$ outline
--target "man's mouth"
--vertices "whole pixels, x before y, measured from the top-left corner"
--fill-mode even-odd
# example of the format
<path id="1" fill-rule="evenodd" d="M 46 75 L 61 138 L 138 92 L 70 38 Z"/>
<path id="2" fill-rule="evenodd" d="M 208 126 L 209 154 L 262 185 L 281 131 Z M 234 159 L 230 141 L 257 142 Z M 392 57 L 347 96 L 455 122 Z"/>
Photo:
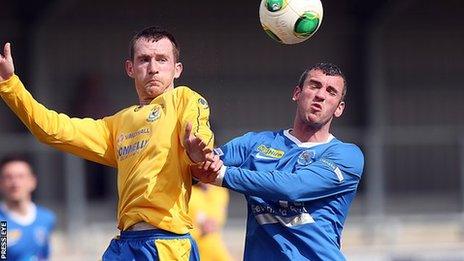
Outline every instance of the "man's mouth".
<path id="1" fill-rule="evenodd" d="M 317 103 L 312 103 L 311 105 L 311 109 L 315 110 L 316 111 L 322 111 L 322 105 Z"/>

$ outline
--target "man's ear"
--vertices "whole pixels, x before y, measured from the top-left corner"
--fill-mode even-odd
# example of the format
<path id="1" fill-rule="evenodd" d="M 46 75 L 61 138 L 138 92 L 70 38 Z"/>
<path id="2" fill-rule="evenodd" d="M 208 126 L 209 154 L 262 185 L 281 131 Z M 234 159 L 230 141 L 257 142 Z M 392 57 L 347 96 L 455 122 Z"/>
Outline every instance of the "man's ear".
<path id="1" fill-rule="evenodd" d="M 129 77 L 133 78 L 134 73 L 133 68 L 133 62 L 130 60 L 126 60 L 125 63 L 125 68 L 126 72 Z"/>
<path id="2" fill-rule="evenodd" d="M 297 101 L 301 92 L 301 88 L 298 86 L 297 85 L 294 89 L 292 99 L 293 101 Z"/>
<path id="3" fill-rule="evenodd" d="M 174 79 L 175 79 L 179 78 L 183 70 L 183 64 L 181 62 L 177 62 L 175 65 L 175 70 Z"/>
<path id="4" fill-rule="evenodd" d="M 345 102 L 343 101 L 341 101 L 337 107 L 334 113 L 334 116 L 338 118 L 339 117 L 342 115 L 345 107 Z"/>

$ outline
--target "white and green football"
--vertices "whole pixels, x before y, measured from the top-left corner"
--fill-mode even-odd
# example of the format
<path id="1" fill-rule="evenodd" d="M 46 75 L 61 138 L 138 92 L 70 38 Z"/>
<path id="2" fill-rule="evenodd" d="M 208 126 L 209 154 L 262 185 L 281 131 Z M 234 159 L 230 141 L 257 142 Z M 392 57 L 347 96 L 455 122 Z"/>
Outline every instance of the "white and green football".
<path id="1" fill-rule="evenodd" d="M 320 0 L 261 0 L 259 12 L 260 21 L 265 32 L 273 39 L 280 43 L 287 44 L 294 44 L 302 42 L 310 38 L 317 31 L 321 24 L 323 16 L 323 7 Z"/>

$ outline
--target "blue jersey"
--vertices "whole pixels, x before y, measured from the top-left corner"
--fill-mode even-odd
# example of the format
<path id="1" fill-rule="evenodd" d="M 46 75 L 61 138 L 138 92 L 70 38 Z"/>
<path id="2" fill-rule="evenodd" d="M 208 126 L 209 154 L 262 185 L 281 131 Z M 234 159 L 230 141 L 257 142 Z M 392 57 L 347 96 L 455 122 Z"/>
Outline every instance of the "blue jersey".
<path id="1" fill-rule="evenodd" d="M 342 229 L 362 174 L 364 159 L 362 152 L 356 145 L 342 142 L 331 135 L 326 143 L 303 143 L 290 134 L 288 130 L 277 132 L 249 133 L 234 139 L 217 150 L 226 167 L 221 185 L 245 195 L 248 203 L 247 227 L 244 260 L 346 260 L 340 250 L 340 242 Z"/>
<path id="2" fill-rule="evenodd" d="M 16 261 L 43 260 L 47 260 L 49 256 L 49 244 L 50 236 L 55 224 L 55 215 L 49 210 L 39 206 L 34 206 L 35 214 L 27 224 L 19 221 L 14 217 L 3 207 L 0 208 L 0 220 L 7 221 L 7 260 Z"/>

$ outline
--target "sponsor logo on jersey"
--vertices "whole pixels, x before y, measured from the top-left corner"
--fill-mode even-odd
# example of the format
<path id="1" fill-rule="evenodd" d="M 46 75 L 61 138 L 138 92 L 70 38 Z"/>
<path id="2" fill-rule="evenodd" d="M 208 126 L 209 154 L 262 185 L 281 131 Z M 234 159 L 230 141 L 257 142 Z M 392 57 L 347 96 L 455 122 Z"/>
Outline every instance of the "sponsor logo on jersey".
<path id="1" fill-rule="evenodd" d="M 251 209 L 259 225 L 274 224 L 279 223 L 287 227 L 291 227 L 306 224 L 314 223 L 315 221 L 304 206 L 297 205 L 292 202 L 287 202 L 286 206 L 277 206 L 270 204 L 265 203 L 259 204 L 251 204 Z"/>
<path id="2" fill-rule="evenodd" d="M 142 128 L 138 130 L 130 133 L 125 134 L 125 133 L 120 134 L 117 139 L 117 144 L 121 144 L 122 143 L 126 140 L 131 139 L 143 134 L 150 134 L 151 130 L 150 128 Z"/>
<path id="3" fill-rule="evenodd" d="M 300 165 L 305 166 L 311 164 L 314 160 L 316 154 L 314 150 L 305 150 L 298 156 L 297 163 Z"/>
<path id="4" fill-rule="evenodd" d="M 12 246 L 16 244 L 21 238 L 22 234 L 21 230 L 17 229 L 13 229 L 9 231 L 8 230 L 7 241 L 8 246 Z"/>
<path id="5" fill-rule="evenodd" d="M 204 98 L 200 98 L 199 97 L 198 102 L 200 105 L 201 106 L 206 109 L 208 108 L 208 104 L 206 100 Z"/>
<path id="6" fill-rule="evenodd" d="M 341 170 L 340 169 L 333 161 L 323 158 L 320 161 L 324 164 L 330 169 L 334 172 L 340 182 L 342 182 L 344 179 L 344 177 Z"/>
<path id="7" fill-rule="evenodd" d="M 282 158 L 285 153 L 284 152 L 284 151 L 268 147 L 262 144 L 263 145 L 261 145 L 257 147 L 258 153 L 254 156 L 259 159 L 264 159 L 273 160 Z"/>
<path id="8" fill-rule="evenodd" d="M 161 112 L 161 106 L 155 106 L 150 112 L 147 118 L 147 122 L 153 122 L 160 118 Z"/>
<path id="9" fill-rule="evenodd" d="M 118 148 L 118 152 L 117 150 L 119 160 L 123 160 L 132 155 L 138 152 L 146 147 L 149 141 L 150 140 L 142 140 L 126 146 L 122 146 Z"/>

